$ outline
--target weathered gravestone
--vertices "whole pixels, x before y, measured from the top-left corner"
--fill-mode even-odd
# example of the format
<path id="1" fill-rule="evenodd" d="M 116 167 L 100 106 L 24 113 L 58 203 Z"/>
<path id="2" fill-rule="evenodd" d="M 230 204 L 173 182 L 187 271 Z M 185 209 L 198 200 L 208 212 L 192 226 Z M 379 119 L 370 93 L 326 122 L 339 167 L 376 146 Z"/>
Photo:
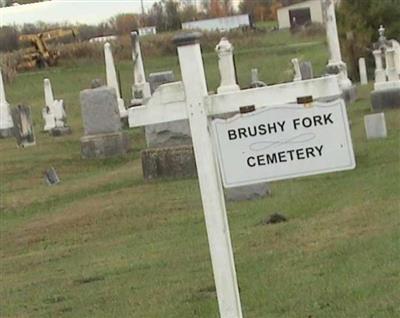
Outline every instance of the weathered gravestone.
<path id="1" fill-rule="evenodd" d="M 145 126 L 145 137 L 148 148 L 141 152 L 141 156 L 143 175 L 146 180 L 162 178 L 171 178 L 192 177 L 196 175 L 196 170 L 189 125 L 187 120 L 178 120 L 169 122 Z M 174 82 L 175 78 L 172 71 L 153 73 L 149 74 L 149 84 L 145 80 L 144 69 L 139 40 L 137 33 L 133 32 L 132 34 L 134 69 L 134 84 L 132 89 L 134 97 L 131 103 L 145 103 L 149 107 L 155 107 L 156 103 L 165 105 L 165 112 L 174 110 L 168 108 L 168 100 L 181 94 L 181 90 L 174 90 L 169 88 L 176 86 Z M 148 103 L 148 92 L 153 95 L 152 101 Z"/>
<path id="2" fill-rule="evenodd" d="M 308 80 L 313 78 L 314 77 L 313 73 L 313 69 L 312 64 L 310 61 L 302 61 L 300 64 L 300 71 L 302 80 Z"/>
<path id="3" fill-rule="evenodd" d="M 190 131 L 188 120 L 178 120 L 174 121 L 145 126 L 145 136 L 148 149 L 141 151 L 141 156 L 143 175 L 146 180 L 162 178 L 179 178 L 192 177 L 196 176 L 196 168 Z M 158 91 L 154 85 L 155 89 L 154 97 L 160 96 L 159 102 L 167 101 L 163 96 L 165 91 L 163 86 L 159 87 Z M 168 112 L 168 104 L 165 104 L 165 111 Z M 157 80 L 157 84 L 161 85 L 161 81 Z"/>
<path id="4" fill-rule="evenodd" d="M 294 75 L 293 81 L 308 80 L 313 78 L 313 70 L 312 65 L 310 61 L 305 61 L 299 62 L 298 58 L 294 58 L 290 61 L 293 65 Z"/>
<path id="5" fill-rule="evenodd" d="M 0 138 L 4 138 L 11 137 L 13 134 L 13 122 L 9 103 L 7 102 L 5 94 L 5 90 L 2 76 L 2 72 L 0 68 Z"/>
<path id="6" fill-rule="evenodd" d="M 44 86 L 45 106 L 42 110 L 42 115 L 45 122 L 44 131 L 48 131 L 50 135 L 55 136 L 60 136 L 72 133 L 71 132 L 71 128 L 67 125 L 66 113 L 65 110 L 65 105 L 63 100 L 55 100 L 50 80 L 46 78 L 44 81 Z"/>
<path id="7" fill-rule="evenodd" d="M 32 121 L 31 114 L 31 109 L 29 106 L 19 105 L 17 107 L 12 109 L 12 116 L 14 125 L 14 129 L 13 134 L 16 138 L 18 147 L 26 147 L 30 146 L 35 145 L 35 139 Z"/>
<path id="8" fill-rule="evenodd" d="M 267 84 L 259 79 L 258 69 L 257 68 L 253 68 L 252 70 L 251 68 L 251 76 L 250 87 L 253 88 L 258 87 L 262 87 L 267 86 Z"/>
<path id="9" fill-rule="evenodd" d="M 125 154 L 130 150 L 130 141 L 126 132 L 121 131 L 121 126 L 120 115 L 118 107 L 117 96 L 114 88 L 102 86 L 94 89 L 88 89 L 81 91 L 80 96 L 81 111 L 82 115 L 85 136 L 81 137 L 81 156 L 86 159 L 95 158 L 107 158 Z"/>
<path id="10" fill-rule="evenodd" d="M 375 113 L 377 114 L 372 114 L 364 116 L 364 122 L 367 139 L 386 138 L 387 136 L 387 132 L 385 118 L 384 113 Z"/>
<path id="11" fill-rule="evenodd" d="M 365 58 L 359 58 L 359 68 L 360 84 L 363 85 L 367 85 L 368 83 L 368 79 L 366 65 Z"/>
<path id="12" fill-rule="evenodd" d="M 238 185 L 248 185 L 258 182 L 247 178 L 246 173 L 241 173 L 243 166 L 255 178 L 263 181 L 283 179 L 350 169 L 355 167 L 346 109 L 343 100 L 337 99 L 343 92 L 339 89 L 337 76 L 328 76 L 320 78 L 244 90 L 235 90 L 209 95 L 203 65 L 198 32 L 176 37 L 180 67 L 183 81 L 164 85 L 164 93 L 170 97 L 162 102 L 160 95 L 154 94 L 146 105 L 129 108 L 129 127 L 137 127 L 176 120 L 189 119 L 204 213 L 218 303 L 221 318 L 243 318 L 224 197 L 222 183 L 231 180 L 218 167 L 217 156 L 221 167 L 229 164 L 234 178 L 239 172 L 241 179 Z M 228 137 L 233 134 L 224 129 L 232 122 L 237 128 L 237 135 L 243 136 L 243 129 L 257 125 L 260 133 L 256 137 L 257 147 L 254 146 L 253 133 L 243 140 L 239 137 L 233 142 Z M 219 128 L 209 118 L 234 112 L 253 104 L 254 113 L 240 114 L 226 120 L 217 119 Z M 267 169 L 261 165 L 266 162 L 266 149 L 271 147 L 274 152 L 274 167 Z M 228 145 L 227 149 L 218 148 L 218 156 L 215 150 L 215 144 L 222 140 Z M 305 96 L 312 96 L 314 101 L 305 105 L 298 100 Z M 270 122 L 269 132 L 276 126 L 273 140 L 266 132 L 267 126 L 265 120 Z M 251 165 L 258 161 L 260 165 L 252 171 L 253 167 L 246 165 L 250 151 Z M 235 78 L 230 77 L 226 82 L 231 88 Z M 329 100 L 329 103 L 314 102 L 316 100 Z M 233 72 L 221 73 L 222 77 Z M 282 122 L 288 119 L 287 126 Z M 212 132 L 219 130 L 217 136 Z M 274 118 L 280 122 L 274 124 Z M 278 132 L 278 126 L 283 128 Z M 289 122 L 288 115 L 292 116 Z"/>
<path id="13" fill-rule="evenodd" d="M 293 65 L 293 69 L 294 73 L 293 81 L 300 81 L 302 79 L 300 67 L 299 60 L 297 58 L 293 58 L 291 61 L 292 65 Z"/>
<path id="14" fill-rule="evenodd" d="M 192 145 L 189 125 L 187 120 L 182 120 L 152 125 L 145 126 L 145 136 L 148 149 L 149 148 L 159 148 Z M 166 71 L 168 72 L 151 73 L 149 76 L 149 82 L 152 95 L 160 85 L 174 82 L 175 78 L 172 71 Z"/>
<path id="15" fill-rule="evenodd" d="M 44 171 L 44 178 L 46 183 L 50 186 L 56 185 L 56 184 L 60 183 L 60 180 L 56 171 L 54 167 L 50 167 L 50 168 Z"/>
<path id="16" fill-rule="evenodd" d="M 132 54 L 132 59 L 134 66 L 133 72 L 133 76 L 134 82 L 132 86 L 132 96 L 131 105 L 141 105 L 145 103 L 151 96 L 150 87 L 149 83 L 146 80 L 143 63 L 140 45 L 139 36 L 138 32 L 134 31 L 135 32 L 131 32 Z"/>

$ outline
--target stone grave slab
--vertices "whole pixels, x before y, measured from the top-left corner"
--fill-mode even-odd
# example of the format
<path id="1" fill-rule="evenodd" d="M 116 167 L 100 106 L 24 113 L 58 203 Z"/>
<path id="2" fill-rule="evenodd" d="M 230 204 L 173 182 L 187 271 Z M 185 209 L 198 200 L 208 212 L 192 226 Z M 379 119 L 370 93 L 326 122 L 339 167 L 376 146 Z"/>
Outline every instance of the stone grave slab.
<path id="1" fill-rule="evenodd" d="M 18 147 L 25 147 L 35 145 L 35 139 L 32 121 L 31 114 L 31 107 L 23 105 L 19 105 L 15 108 L 13 108 L 11 112 L 14 125 L 13 135 L 16 137 Z"/>
<path id="2" fill-rule="evenodd" d="M 103 159 L 116 156 L 125 155 L 131 148 L 130 140 L 128 134 L 121 130 L 121 124 L 117 96 L 114 88 L 102 86 L 94 89 L 88 89 L 81 91 L 80 96 L 81 109 L 85 135 L 80 139 L 81 145 L 81 156 L 85 159 Z"/>
<path id="3" fill-rule="evenodd" d="M 372 114 L 364 116 L 364 122 L 366 134 L 368 141 L 369 139 L 386 138 L 387 136 L 387 132 L 385 118 L 384 113 L 375 113 L 377 114 Z"/>

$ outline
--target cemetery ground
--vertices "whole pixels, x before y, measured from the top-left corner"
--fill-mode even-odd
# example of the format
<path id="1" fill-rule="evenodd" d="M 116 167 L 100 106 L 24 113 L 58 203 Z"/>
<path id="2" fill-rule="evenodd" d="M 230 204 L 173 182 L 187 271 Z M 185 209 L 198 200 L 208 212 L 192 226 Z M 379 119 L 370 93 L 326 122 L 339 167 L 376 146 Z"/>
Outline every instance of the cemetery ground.
<path id="1" fill-rule="evenodd" d="M 12 84 L 6 86 L 7 98 L 12 105 L 23 102 L 32 106 L 37 140 L 37 146 L 17 150 L 13 139 L 0 140 L 1 210 L 0 317 L 218 317 L 218 310 L 198 183 L 196 179 L 144 182 L 141 171 L 140 150 L 146 148 L 142 129 L 128 130 L 134 145 L 132 152 L 124 158 L 92 161 L 81 159 L 79 138 L 83 135 L 79 103 L 79 90 L 88 87 L 93 78 L 105 78 L 104 63 L 86 60 L 73 62 L 68 61 L 56 68 L 20 74 Z M 370 86 L 359 87 L 359 100 L 348 107 L 357 166 L 355 170 L 270 183 L 273 196 L 253 201 L 227 203 L 227 207 L 244 317 L 398 317 L 400 313 L 399 297 L 400 293 L 400 184 L 400 110 L 386 111 L 388 139 L 366 141 L 362 116 L 370 112 Z M 250 69 L 257 66 L 261 79 L 269 84 L 291 79 L 290 58 L 297 57 L 312 61 L 316 75 L 322 74 L 328 56 L 323 37 L 317 36 L 301 39 L 285 34 L 289 47 L 279 41 L 246 49 L 234 41 L 239 81 L 243 88 L 250 82 Z M 56 138 L 42 134 L 43 80 L 50 77 L 56 98 L 63 98 L 67 104 L 68 121 L 73 131 L 72 135 Z M 180 77 L 177 55 L 158 58 L 144 56 L 146 73 L 172 69 Z M 212 52 L 204 54 L 209 90 L 215 90 L 218 85 L 217 56 Z M 123 97 L 129 101 L 132 66 L 130 61 L 120 61 L 117 65 L 121 72 Z M 43 181 L 43 171 L 51 166 L 55 167 L 61 180 L 60 184 L 50 187 Z M 275 211 L 288 216 L 288 222 L 271 225 L 262 222 Z"/>

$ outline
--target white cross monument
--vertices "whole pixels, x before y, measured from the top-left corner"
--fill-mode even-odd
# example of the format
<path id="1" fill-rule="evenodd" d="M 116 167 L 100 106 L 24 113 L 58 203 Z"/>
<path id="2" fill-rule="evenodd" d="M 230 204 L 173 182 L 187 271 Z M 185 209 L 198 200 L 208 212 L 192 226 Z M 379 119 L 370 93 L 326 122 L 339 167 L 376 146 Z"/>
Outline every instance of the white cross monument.
<path id="1" fill-rule="evenodd" d="M 341 97 L 341 93 L 336 75 L 316 79 L 293 82 L 277 85 L 240 90 L 236 82 L 235 73 L 232 54 L 218 54 L 222 88 L 217 91 L 222 92 L 211 96 L 208 93 L 199 41 L 200 33 L 190 33 L 175 37 L 183 82 L 168 83 L 160 86 L 154 93 L 145 105 L 133 107 L 128 110 L 130 128 L 182 119 L 189 119 L 196 162 L 209 245 L 220 314 L 221 318 L 242 318 L 242 313 L 224 197 L 221 174 L 218 165 L 215 147 L 215 135 L 212 139 L 212 116 L 239 111 L 245 109 L 250 105 L 257 111 L 250 113 L 236 115 L 237 121 L 248 120 L 259 110 L 272 109 L 276 106 L 291 103 L 289 107 L 296 110 L 296 116 L 303 112 L 314 113 L 320 110 L 317 103 L 311 107 L 305 108 L 303 104 L 297 104 L 298 97 L 311 96 L 315 99 L 335 99 Z M 345 118 L 345 122 L 337 121 L 349 141 L 349 130 L 344 102 L 339 100 L 338 106 L 329 104 L 321 109 L 335 109 Z M 350 157 L 352 153 L 342 140 L 333 153 L 338 151 Z M 229 49 L 233 53 L 225 38 L 220 46 L 222 50 Z M 346 169 L 354 168 L 354 158 L 347 158 L 351 161 Z M 334 159 L 330 152 L 328 161 L 332 163 Z M 322 117 L 314 116 L 318 121 L 323 124 Z M 328 139 L 335 139 L 331 130 Z M 329 121 L 330 115 L 325 115 L 325 121 Z M 233 118 L 229 118 L 225 121 L 229 124 Z M 218 123 L 225 120 L 217 119 Z M 286 116 L 288 112 L 282 112 Z M 309 140 L 311 136 L 305 136 Z"/>
<path id="2" fill-rule="evenodd" d="M 3 138 L 12 136 L 13 122 L 10 109 L 10 106 L 6 99 L 4 86 L 1 69 L 0 70 L 0 137 L 4 137 Z"/>

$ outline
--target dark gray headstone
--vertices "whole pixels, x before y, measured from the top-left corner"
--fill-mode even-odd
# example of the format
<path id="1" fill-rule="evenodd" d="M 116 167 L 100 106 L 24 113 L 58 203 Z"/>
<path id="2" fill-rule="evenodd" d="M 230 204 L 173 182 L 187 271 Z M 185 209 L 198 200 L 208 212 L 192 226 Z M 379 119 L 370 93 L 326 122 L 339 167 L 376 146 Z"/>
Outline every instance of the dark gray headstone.
<path id="1" fill-rule="evenodd" d="M 398 88 L 394 88 L 392 89 L 378 90 L 374 90 L 371 94 L 371 98 L 372 110 L 376 111 L 380 111 L 386 109 L 400 108 L 400 89 Z"/>
<path id="2" fill-rule="evenodd" d="M 121 124 L 116 93 L 115 88 L 103 86 L 93 89 L 87 89 L 80 92 L 80 100 L 83 123 L 85 135 L 91 135 L 120 132 L 121 128 Z"/>
<path id="3" fill-rule="evenodd" d="M 160 148 L 161 147 L 170 147 L 186 145 L 192 145 L 189 123 L 188 120 L 179 120 L 175 121 L 151 125 L 147 125 L 145 128 L 145 136 L 148 147 Z M 166 72 L 151 73 L 149 76 L 149 81 L 152 94 L 160 85 L 176 81 L 172 71 L 164 71 Z"/>
<path id="4" fill-rule="evenodd" d="M 44 172 L 44 176 L 46 183 L 50 186 L 58 184 L 60 181 L 60 180 L 54 167 L 51 167 Z"/>
<path id="5" fill-rule="evenodd" d="M 300 63 L 300 69 L 302 80 L 312 79 L 313 77 L 313 69 L 312 65 L 310 61 L 303 61 L 301 62 Z"/>
<path id="6" fill-rule="evenodd" d="M 165 72 L 150 73 L 148 79 L 150 87 L 151 93 L 151 94 L 161 85 L 167 83 L 173 82 L 175 81 L 175 77 L 173 71 L 163 71 Z"/>
<path id="7" fill-rule="evenodd" d="M 16 138 L 18 146 L 24 147 L 32 145 L 35 145 L 35 139 L 32 121 L 31 114 L 31 109 L 29 106 L 19 105 L 17 107 L 12 109 L 12 117 L 14 125 L 14 129 L 13 133 Z"/>

